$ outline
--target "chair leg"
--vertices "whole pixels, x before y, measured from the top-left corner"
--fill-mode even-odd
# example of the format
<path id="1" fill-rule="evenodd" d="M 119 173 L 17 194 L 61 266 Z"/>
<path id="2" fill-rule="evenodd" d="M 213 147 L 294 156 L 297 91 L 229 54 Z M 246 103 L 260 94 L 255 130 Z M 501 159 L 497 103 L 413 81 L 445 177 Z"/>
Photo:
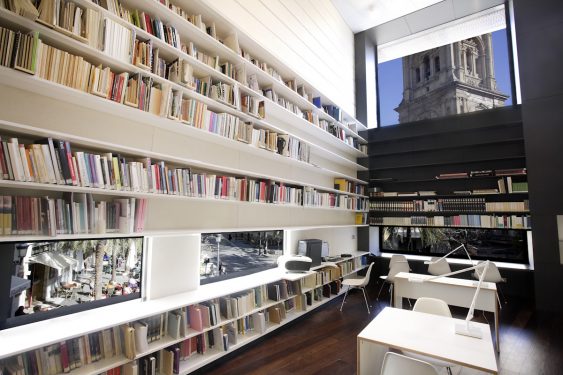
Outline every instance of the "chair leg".
<path id="1" fill-rule="evenodd" d="M 379 300 L 380 294 L 385 284 L 385 281 L 383 281 L 377 296 L 376 300 Z"/>
<path id="2" fill-rule="evenodd" d="M 370 313 L 369 305 L 368 303 L 365 291 L 365 287 L 361 287 L 361 289 L 363 293 L 365 302 L 366 302 L 366 305 L 367 309 L 369 315 Z"/>
<path id="3" fill-rule="evenodd" d="M 348 293 L 350 289 L 350 288 L 349 284 L 348 287 L 345 293 L 345 295 L 342 302 L 340 309 L 340 311 L 342 311 L 343 305 L 346 299 Z"/>
<path id="4" fill-rule="evenodd" d="M 504 303 L 505 304 L 507 304 L 507 300 L 502 291 L 499 284 L 497 282 L 497 289 L 500 294 L 500 296 L 501 296 Z M 501 306 L 500 299 L 499 301 L 499 306 Z M 497 293 L 497 298 L 499 298 L 498 294 Z"/>
<path id="5" fill-rule="evenodd" d="M 390 292 L 390 307 L 393 307 L 393 292 L 394 284 L 392 283 L 390 283 L 389 294 Z"/>
<path id="6" fill-rule="evenodd" d="M 446 368 L 448 375 L 452 375 L 451 367 L 447 366 L 449 367 L 446 367 Z"/>

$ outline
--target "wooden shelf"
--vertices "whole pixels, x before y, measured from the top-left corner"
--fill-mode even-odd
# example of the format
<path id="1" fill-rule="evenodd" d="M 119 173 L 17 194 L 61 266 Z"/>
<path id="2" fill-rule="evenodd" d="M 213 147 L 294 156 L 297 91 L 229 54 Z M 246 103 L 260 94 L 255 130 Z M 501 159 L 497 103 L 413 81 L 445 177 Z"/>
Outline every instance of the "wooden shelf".
<path id="1" fill-rule="evenodd" d="M 532 228 L 495 228 L 487 227 L 465 226 L 437 226 L 425 225 L 407 224 L 403 225 L 379 224 L 369 224 L 370 226 L 375 227 L 419 227 L 442 228 L 449 228 L 472 229 L 476 229 L 499 230 L 523 230 L 528 231 Z"/>
<path id="2" fill-rule="evenodd" d="M 381 217 L 400 217 L 423 216 L 446 216 L 469 215 L 498 215 L 496 216 L 505 215 L 529 215 L 531 211 L 436 211 L 432 212 L 428 211 L 397 211 L 375 210 L 370 210 L 370 215 Z"/>
<path id="3" fill-rule="evenodd" d="M 514 192 L 512 193 L 481 194 L 450 194 L 446 195 L 442 194 L 430 195 L 404 196 L 370 197 L 370 200 L 377 201 L 384 201 L 388 200 L 395 201 L 401 201 L 406 200 L 410 201 L 415 200 L 443 199 L 470 198 L 491 198 L 491 197 L 509 201 L 511 199 L 522 199 L 522 195 L 528 192 Z"/>

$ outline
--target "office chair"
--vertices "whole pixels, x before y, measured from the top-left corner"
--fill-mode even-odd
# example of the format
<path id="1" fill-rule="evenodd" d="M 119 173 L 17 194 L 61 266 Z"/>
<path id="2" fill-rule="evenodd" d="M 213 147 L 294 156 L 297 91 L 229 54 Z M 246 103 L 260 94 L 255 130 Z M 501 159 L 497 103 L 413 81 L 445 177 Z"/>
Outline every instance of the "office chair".
<path id="1" fill-rule="evenodd" d="M 413 311 L 421 312 L 431 314 L 448 317 L 452 317 L 449 307 L 445 301 L 439 299 L 424 297 L 419 297 L 415 303 Z M 455 366 L 451 363 L 415 353 L 408 352 L 404 352 L 405 355 L 412 358 L 427 362 L 436 368 L 441 368 L 445 367 L 449 375 L 453 374 L 450 367 Z"/>
<path id="2" fill-rule="evenodd" d="M 342 281 L 342 286 L 348 286 L 343 299 L 340 309 L 342 312 L 343 305 L 347 297 L 348 293 L 351 288 L 361 289 L 363 293 L 366 304 L 367 309 L 369 315 L 370 311 L 369 306 L 366 296 L 365 287 L 369 282 L 371 271 L 374 264 L 373 261 L 369 266 L 365 276 L 362 278 L 349 278 Z"/>
<path id="3" fill-rule="evenodd" d="M 496 283 L 498 291 L 502 297 L 504 304 L 505 302 L 506 305 L 507 301 L 501 290 L 499 283 L 506 283 L 507 279 L 502 277 L 496 265 L 490 261 L 488 269 L 484 277 L 483 281 L 488 282 Z M 472 275 L 477 281 L 480 277 L 480 270 L 476 270 Z M 497 299 L 499 303 L 499 307 L 501 305 L 499 296 L 497 293 Z M 478 262 L 481 263 L 483 262 Z"/>
<path id="4" fill-rule="evenodd" d="M 436 257 L 432 257 L 430 261 L 431 262 L 428 266 L 428 272 L 432 275 L 436 275 L 436 276 L 445 274 L 451 272 L 451 269 L 446 259 L 442 259 L 439 261 L 437 260 L 441 258 Z M 435 262 L 438 261 L 437 263 L 432 263 L 433 262 Z"/>
<path id="5" fill-rule="evenodd" d="M 438 375 L 438 373 L 434 367 L 429 363 L 392 352 L 386 352 L 381 370 L 381 375 L 403 375 L 407 374 L 426 375 Z"/>
<path id="6" fill-rule="evenodd" d="M 393 291 L 395 275 L 400 272 L 404 272 L 409 273 L 410 269 L 408 262 L 405 258 L 404 262 L 400 260 L 395 262 L 390 269 L 388 275 L 384 278 L 377 297 L 377 300 L 379 300 L 379 297 L 384 285 L 387 283 L 390 287 L 389 291 L 390 295 L 390 306 L 392 306 L 393 298 Z M 410 305 L 410 299 L 409 302 Z"/>

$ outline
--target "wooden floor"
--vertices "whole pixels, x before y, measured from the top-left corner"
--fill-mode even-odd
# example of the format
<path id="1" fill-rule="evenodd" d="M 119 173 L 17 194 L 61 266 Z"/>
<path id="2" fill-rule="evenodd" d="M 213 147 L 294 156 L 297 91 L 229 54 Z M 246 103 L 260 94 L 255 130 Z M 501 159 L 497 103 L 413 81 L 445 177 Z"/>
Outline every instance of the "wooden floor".
<path id="1" fill-rule="evenodd" d="M 373 289 L 369 291 L 372 308 L 371 314 L 368 314 L 361 294 L 356 291 L 351 293 L 341 314 L 339 310 L 342 297 L 328 303 L 299 319 L 273 332 L 264 338 L 246 346 L 199 370 L 196 374 L 233 375 L 261 374 L 276 375 L 288 374 L 317 375 L 347 375 L 356 373 L 356 336 L 388 303 L 388 296 L 382 296 L 379 302 L 374 300 L 377 290 Z M 563 316 L 559 315 L 535 312 L 529 304 L 509 299 L 508 304 L 503 306 L 501 313 L 501 352 L 498 359 L 500 373 L 508 375 L 519 374 L 533 375 L 540 374 L 563 374 Z M 453 369 L 454 374 L 466 375 L 480 373 L 458 367 Z M 454 315 L 464 316 L 464 309 L 453 310 Z M 485 322 L 482 315 L 475 320 Z M 492 315 L 487 314 L 488 319 L 492 322 Z"/>

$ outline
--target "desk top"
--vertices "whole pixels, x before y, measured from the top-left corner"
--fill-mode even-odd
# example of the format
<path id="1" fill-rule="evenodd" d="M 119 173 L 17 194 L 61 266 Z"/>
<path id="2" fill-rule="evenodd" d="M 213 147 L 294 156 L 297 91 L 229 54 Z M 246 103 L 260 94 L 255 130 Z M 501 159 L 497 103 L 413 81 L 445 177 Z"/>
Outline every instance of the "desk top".
<path id="1" fill-rule="evenodd" d="M 483 331 L 483 338 L 481 339 L 460 335 L 454 332 L 456 322 L 465 322 L 462 320 L 407 310 L 386 307 L 359 334 L 357 338 L 391 347 L 417 353 L 491 373 L 498 373 L 498 369 L 489 326 L 481 323 L 471 323 L 480 327 Z"/>
<path id="2" fill-rule="evenodd" d="M 474 289 L 477 287 L 478 281 L 474 280 L 463 279 L 451 277 L 441 277 L 427 282 L 431 283 L 435 283 L 446 284 L 465 287 L 469 287 Z M 409 281 L 409 278 L 417 279 L 421 279 L 425 280 L 435 276 L 431 275 L 402 272 L 399 272 L 395 277 L 395 279 L 405 279 L 405 281 Z M 480 289 L 487 289 L 497 291 L 496 284 L 491 282 L 483 282 Z M 411 281 L 413 283 L 418 281 Z"/>

